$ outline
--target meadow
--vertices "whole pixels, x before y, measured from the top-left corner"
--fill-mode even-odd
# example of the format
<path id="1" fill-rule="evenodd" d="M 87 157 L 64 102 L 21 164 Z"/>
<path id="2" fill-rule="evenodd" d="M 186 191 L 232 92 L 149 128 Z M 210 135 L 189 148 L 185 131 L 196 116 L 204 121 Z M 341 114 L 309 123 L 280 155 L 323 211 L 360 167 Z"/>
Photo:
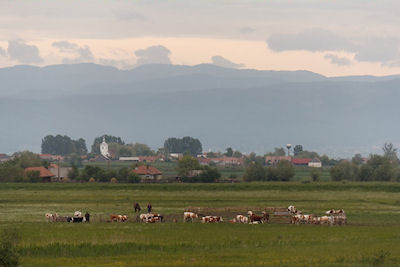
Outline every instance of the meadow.
<path id="1" fill-rule="evenodd" d="M 400 183 L 335 183 L 331 182 L 309 183 L 294 182 L 284 183 L 271 183 L 205 184 L 102 184 L 98 183 L 68 184 L 26 184 L 12 183 L 0 185 L 0 229 L 17 229 L 21 236 L 18 248 L 22 266 L 269 266 L 400 266 Z M 227 222 L 218 224 L 182 223 L 182 214 L 185 207 L 209 207 L 218 210 L 233 208 L 245 212 L 249 209 L 260 210 L 266 207 L 287 207 L 291 203 L 304 212 L 319 215 L 332 208 L 345 210 L 348 218 L 348 224 L 344 226 L 276 224 L 250 225 L 231 224 Z M 156 212 L 166 215 L 167 222 L 158 224 L 145 224 L 136 222 L 132 207 L 134 202 L 139 202 L 143 209 L 150 201 Z M 48 212 L 71 216 L 75 210 L 89 211 L 92 215 L 90 224 L 46 223 L 44 214 Z M 108 218 L 111 213 L 126 214 L 131 218 L 127 223 L 109 223 Z M 227 221 L 232 218 L 223 218 Z"/>

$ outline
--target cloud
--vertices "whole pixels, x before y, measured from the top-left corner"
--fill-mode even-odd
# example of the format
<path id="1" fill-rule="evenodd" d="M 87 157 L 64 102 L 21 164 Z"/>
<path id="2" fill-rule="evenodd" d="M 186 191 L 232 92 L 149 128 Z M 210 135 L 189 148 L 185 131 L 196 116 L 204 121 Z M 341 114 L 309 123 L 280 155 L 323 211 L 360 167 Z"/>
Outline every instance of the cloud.
<path id="1" fill-rule="evenodd" d="M 347 66 L 351 65 L 351 61 L 348 58 L 344 57 L 340 57 L 334 54 L 327 54 L 323 57 L 326 59 L 329 59 L 331 64 L 334 64 L 340 66 Z"/>
<path id="2" fill-rule="evenodd" d="M 112 13 L 118 20 L 127 21 L 131 20 L 148 21 L 148 18 L 145 16 L 141 14 L 130 9 L 114 9 Z"/>
<path id="3" fill-rule="evenodd" d="M 169 56 L 171 53 L 169 49 L 163 46 L 159 45 L 157 46 L 152 46 L 145 49 L 136 50 L 134 53 L 138 59 L 137 60 L 136 65 L 151 64 L 171 64 L 171 60 L 170 60 Z"/>
<path id="4" fill-rule="evenodd" d="M 250 27 L 243 27 L 239 29 L 239 32 L 243 34 L 246 34 L 251 33 L 255 31 L 255 29 Z"/>
<path id="5" fill-rule="evenodd" d="M 400 43 L 398 39 L 394 38 L 371 38 L 363 42 L 363 44 L 358 49 L 354 58 L 358 61 L 373 62 L 381 62 L 385 64 L 390 64 L 391 61 L 400 59 L 400 52 L 399 54 Z"/>
<path id="6" fill-rule="evenodd" d="M 53 47 L 58 48 L 60 52 L 69 52 L 74 51 L 80 47 L 77 44 L 69 42 L 70 41 L 60 41 L 58 42 L 53 42 L 52 45 Z"/>
<path id="7" fill-rule="evenodd" d="M 57 41 L 59 42 L 54 42 L 53 41 L 52 46 L 56 48 L 62 53 L 67 53 L 71 55 L 73 57 L 68 57 L 63 59 L 63 63 L 68 64 L 80 63 L 87 62 L 93 62 L 94 60 L 94 56 L 91 50 L 87 45 L 81 46 L 77 45 L 79 44 L 72 43 L 68 41 Z"/>
<path id="8" fill-rule="evenodd" d="M 212 60 L 212 64 L 222 67 L 227 68 L 239 68 L 244 67 L 244 64 L 237 64 L 233 62 L 232 62 L 225 58 L 221 56 L 214 56 L 210 59 Z"/>
<path id="9" fill-rule="evenodd" d="M 303 50 L 315 52 L 323 51 L 327 51 L 354 50 L 354 45 L 353 43 L 338 35 L 337 35 L 330 31 L 321 29 L 313 28 L 300 33 L 294 34 L 278 34 L 272 35 L 267 39 L 267 43 L 270 49 L 276 52 L 288 51 L 293 50 Z"/>
<path id="10" fill-rule="evenodd" d="M 6 50 L 1 47 L 0 48 L 0 56 L 6 56 Z"/>
<path id="11" fill-rule="evenodd" d="M 361 62 L 381 63 L 383 65 L 391 67 L 398 66 L 398 62 L 400 61 L 400 40 L 397 38 L 385 37 L 378 37 L 362 38 L 358 37 L 348 38 L 338 35 L 330 31 L 321 29 L 312 29 L 294 34 L 280 34 L 272 35 L 267 39 L 267 43 L 270 49 L 276 52 L 303 50 L 304 51 L 316 52 L 337 51 L 343 51 L 355 54 L 354 55 L 354 60 Z M 345 58 L 339 58 L 333 54 L 329 54 L 324 57 L 330 59 L 332 64 L 342 65 L 341 66 L 350 64 L 349 60 Z"/>
<path id="12" fill-rule="evenodd" d="M 35 46 L 26 44 L 23 40 L 17 39 L 19 40 L 12 40 L 8 42 L 8 50 L 7 48 L 8 55 L 10 59 L 18 61 L 22 63 L 39 63 L 43 61 L 39 54 L 39 49 Z"/>

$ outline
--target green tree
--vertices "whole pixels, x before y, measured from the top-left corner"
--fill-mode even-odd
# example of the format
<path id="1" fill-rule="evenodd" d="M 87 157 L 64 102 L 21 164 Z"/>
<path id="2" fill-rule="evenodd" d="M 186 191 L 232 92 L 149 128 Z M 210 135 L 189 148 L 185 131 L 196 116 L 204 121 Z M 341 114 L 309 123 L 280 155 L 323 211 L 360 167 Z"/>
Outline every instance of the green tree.
<path id="1" fill-rule="evenodd" d="M 334 166 L 330 169 L 330 173 L 332 180 L 336 181 L 349 180 L 355 180 L 356 178 L 354 171 L 357 167 L 350 162 L 345 160 L 341 160 L 338 164 Z"/>
<path id="2" fill-rule="evenodd" d="M 197 159 L 189 155 L 185 155 L 182 159 L 178 161 L 178 171 L 179 175 L 183 177 L 187 177 L 191 176 L 192 171 L 195 170 L 200 170 L 201 168 L 201 167 Z"/>
<path id="3" fill-rule="evenodd" d="M 285 149 L 281 147 L 279 148 L 274 148 L 274 152 L 270 152 L 265 155 L 267 156 L 285 156 L 286 154 Z"/>
<path id="4" fill-rule="evenodd" d="M 293 152 L 294 150 L 294 156 L 295 156 L 303 151 L 303 146 L 301 145 L 297 145 L 295 146 Z"/>
<path id="5" fill-rule="evenodd" d="M 363 162 L 362 155 L 360 154 L 355 154 L 352 159 L 352 163 L 356 165 L 361 165 Z"/>
<path id="6" fill-rule="evenodd" d="M 236 150 L 236 152 L 235 150 L 232 156 L 236 158 L 241 158 L 243 156 L 241 152 Z"/>
<path id="7" fill-rule="evenodd" d="M 224 155 L 228 157 L 232 157 L 234 152 L 232 148 L 230 147 L 229 146 L 226 150 L 226 153 Z"/>
<path id="8" fill-rule="evenodd" d="M 385 143 L 382 148 L 382 149 L 384 153 L 384 157 L 388 158 L 394 163 L 398 163 L 399 160 L 397 155 L 398 149 L 394 147 L 395 146 L 391 143 Z"/>
<path id="9" fill-rule="evenodd" d="M 203 151 L 202 150 L 202 146 L 201 142 L 197 139 L 188 136 L 186 137 L 181 138 L 183 139 L 173 137 L 168 139 L 164 142 L 164 146 L 165 150 L 168 154 L 171 153 L 181 153 L 190 155 L 195 156 Z"/>
<path id="10" fill-rule="evenodd" d="M 80 174 L 78 169 L 76 165 L 72 165 L 72 167 L 70 171 L 68 173 L 68 178 L 76 180 L 74 179 L 78 179 Z"/>
<path id="11" fill-rule="evenodd" d="M 27 177 L 29 182 L 34 183 L 40 182 L 41 181 L 40 176 L 40 171 L 30 171 L 26 173 L 26 177 Z"/>
<path id="12" fill-rule="evenodd" d="M 103 136 L 105 139 L 106 143 L 111 144 L 111 143 L 115 143 L 120 145 L 124 145 L 126 143 L 120 138 L 122 137 L 118 137 L 110 135 L 103 135 L 99 137 L 97 137 L 95 138 L 91 148 L 91 153 L 96 154 L 100 154 L 100 145 L 103 141 Z"/>
<path id="13" fill-rule="evenodd" d="M 83 155 L 87 154 L 87 149 L 85 140 L 81 138 L 77 140 L 72 140 L 69 136 L 63 135 L 65 136 L 59 135 L 54 136 L 52 135 L 48 135 L 42 139 L 41 149 L 42 153 L 46 154 L 59 155 L 69 155 L 73 153 L 80 154 L 78 155 Z"/>
<path id="14" fill-rule="evenodd" d="M 131 147 L 132 151 L 132 156 L 151 156 L 155 155 L 155 153 L 148 145 L 139 143 L 135 143 L 135 144 L 128 145 Z"/>
<path id="15" fill-rule="evenodd" d="M 321 172 L 319 168 L 310 168 L 310 176 L 312 180 L 313 181 L 315 182 L 320 180 Z"/>
<path id="16" fill-rule="evenodd" d="M 295 155 L 296 158 L 319 158 L 319 154 L 316 152 L 303 150 L 303 151 L 300 152 Z"/>
<path id="17" fill-rule="evenodd" d="M 246 182 L 253 181 L 263 181 L 267 179 L 267 174 L 266 170 L 263 165 L 260 164 L 256 162 L 251 162 L 253 163 L 248 164 L 245 170 L 243 177 L 244 181 L 248 181 Z"/>
<path id="18" fill-rule="evenodd" d="M 288 181 L 295 175 L 295 171 L 293 166 L 290 161 L 282 160 L 276 165 L 274 172 L 276 177 L 278 181 Z"/>

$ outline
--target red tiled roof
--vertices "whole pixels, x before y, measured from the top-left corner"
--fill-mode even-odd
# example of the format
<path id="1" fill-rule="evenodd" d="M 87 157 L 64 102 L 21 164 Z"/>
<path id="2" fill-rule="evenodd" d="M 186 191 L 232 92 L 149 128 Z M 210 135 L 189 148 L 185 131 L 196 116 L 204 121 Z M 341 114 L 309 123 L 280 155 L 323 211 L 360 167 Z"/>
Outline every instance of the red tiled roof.
<path id="1" fill-rule="evenodd" d="M 56 176 L 53 173 L 44 167 L 29 167 L 25 169 L 24 172 L 26 175 L 28 172 L 35 171 L 39 171 L 40 173 L 40 177 L 51 177 Z"/>
<path id="2" fill-rule="evenodd" d="M 293 158 L 292 161 L 292 163 L 296 165 L 297 164 L 307 164 L 313 160 L 310 158 Z"/>
<path id="3" fill-rule="evenodd" d="M 47 167 L 52 168 L 53 168 L 57 169 L 58 167 L 58 165 L 53 163 L 52 163 Z"/>
<path id="4" fill-rule="evenodd" d="M 132 171 L 135 173 L 139 175 L 160 175 L 163 173 L 154 167 L 150 166 L 148 166 L 142 165 L 137 167 Z"/>

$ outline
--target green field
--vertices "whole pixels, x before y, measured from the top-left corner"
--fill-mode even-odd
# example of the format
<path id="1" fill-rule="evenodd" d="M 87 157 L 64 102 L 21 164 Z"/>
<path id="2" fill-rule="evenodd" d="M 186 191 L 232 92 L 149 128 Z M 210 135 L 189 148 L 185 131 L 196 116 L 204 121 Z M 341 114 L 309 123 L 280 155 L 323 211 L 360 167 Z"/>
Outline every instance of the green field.
<path id="1" fill-rule="evenodd" d="M 55 184 L 0 184 L 0 229 L 16 228 L 21 237 L 18 247 L 22 266 L 267 266 L 400 266 L 400 183 L 309 183 L 291 182 L 287 183 L 194 184 Z M 257 225 L 230 224 L 226 222 L 218 224 L 183 223 L 181 215 L 185 207 L 205 207 L 214 208 L 216 213 L 229 209 L 236 209 L 245 212 L 250 209 L 259 211 L 266 207 L 286 207 L 292 203 L 305 213 L 320 215 L 325 211 L 332 208 L 345 210 L 348 218 L 348 226 L 271 224 Z M 156 212 L 166 215 L 167 222 L 160 224 L 147 224 L 137 223 L 132 211 L 132 203 L 139 201 L 143 209 L 150 200 Z M 56 212 L 60 215 L 72 215 L 75 210 L 88 211 L 92 214 L 92 222 L 88 224 L 45 223 L 44 212 Z M 108 218 L 111 213 L 130 215 L 130 221 L 126 223 L 109 223 Z M 232 218 L 224 217 L 225 222 Z M 179 219 L 177 223 L 172 219 Z"/>

